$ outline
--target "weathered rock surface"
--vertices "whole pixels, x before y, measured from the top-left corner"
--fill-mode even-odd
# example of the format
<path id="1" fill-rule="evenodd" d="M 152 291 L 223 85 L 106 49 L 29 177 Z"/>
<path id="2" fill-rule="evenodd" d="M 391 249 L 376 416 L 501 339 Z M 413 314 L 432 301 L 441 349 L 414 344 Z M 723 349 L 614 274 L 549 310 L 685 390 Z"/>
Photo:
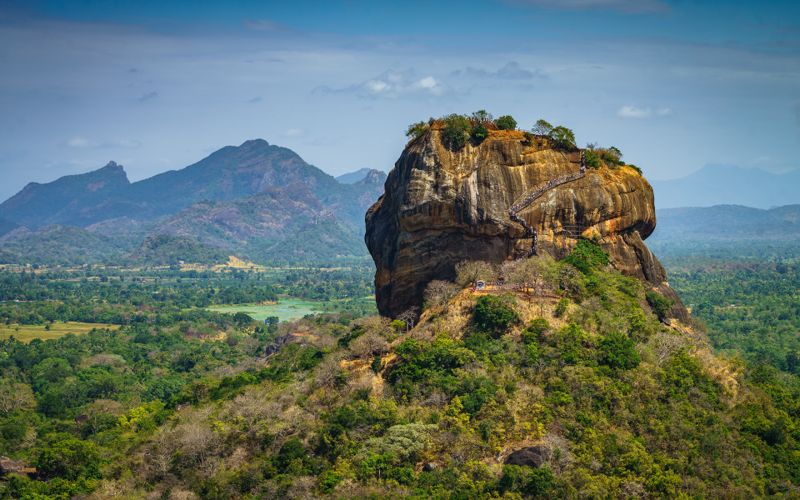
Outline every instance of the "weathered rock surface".
<path id="1" fill-rule="evenodd" d="M 513 451 L 504 461 L 505 464 L 535 467 L 540 467 L 546 463 L 550 458 L 552 454 L 551 450 L 547 446 L 541 445 L 536 445 Z"/>
<path id="2" fill-rule="evenodd" d="M 366 242 L 377 268 L 375 280 L 378 308 L 382 315 L 396 316 L 421 304 L 425 286 L 433 279 L 454 279 L 456 264 L 464 259 L 497 262 L 524 256 L 531 247 L 531 239 L 522 226 L 509 218 L 508 209 L 526 192 L 548 181 L 580 170 L 580 151 L 567 152 L 553 149 L 547 139 L 528 136 L 519 131 L 491 131 L 489 137 L 477 146 L 468 145 L 460 151 L 451 151 L 442 144 L 439 131 L 435 125 L 431 130 L 408 144 L 386 180 L 384 194 L 368 211 L 366 217 Z M 574 246 L 580 236 L 595 238 L 609 254 L 613 266 L 626 274 L 638 277 L 674 301 L 673 315 L 684 319 L 687 314 L 678 297 L 668 286 L 664 269 L 642 241 L 653 232 L 656 223 L 653 190 L 647 181 L 632 167 L 589 169 L 584 177 L 548 190 L 519 213 L 539 233 L 537 250 L 561 258 Z"/>

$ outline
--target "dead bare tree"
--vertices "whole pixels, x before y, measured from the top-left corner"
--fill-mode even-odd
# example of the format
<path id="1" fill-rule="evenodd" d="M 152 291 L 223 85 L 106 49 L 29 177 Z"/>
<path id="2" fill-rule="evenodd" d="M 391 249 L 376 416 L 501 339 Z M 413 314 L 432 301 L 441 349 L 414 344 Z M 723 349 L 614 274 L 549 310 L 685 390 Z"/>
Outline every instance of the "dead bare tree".
<path id="1" fill-rule="evenodd" d="M 413 328 L 419 316 L 419 307 L 414 306 L 410 308 L 399 315 L 394 319 L 405 322 L 406 327 L 406 332 Z"/>

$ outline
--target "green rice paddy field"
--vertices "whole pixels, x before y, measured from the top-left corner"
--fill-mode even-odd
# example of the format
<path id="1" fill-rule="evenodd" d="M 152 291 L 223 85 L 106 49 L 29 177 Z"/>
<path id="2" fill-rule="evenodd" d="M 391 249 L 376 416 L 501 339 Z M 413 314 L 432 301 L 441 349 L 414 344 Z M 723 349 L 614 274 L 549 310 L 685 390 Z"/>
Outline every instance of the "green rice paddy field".
<path id="1" fill-rule="evenodd" d="M 287 321 L 299 319 L 309 314 L 319 313 L 324 311 L 324 305 L 322 302 L 293 298 L 281 298 L 278 303 L 270 304 L 251 304 L 221 305 L 211 306 L 207 308 L 208 310 L 221 313 L 232 313 L 242 312 L 248 315 L 256 321 L 262 321 L 268 317 L 273 316 L 277 316 L 280 321 Z"/>
<path id="2" fill-rule="evenodd" d="M 0 339 L 4 340 L 13 336 L 13 337 L 22 342 L 27 343 L 34 339 L 49 340 L 58 338 L 68 334 L 74 334 L 78 335 L 87 333 L 93 329 L 103 329 L 101 328 L 116 329 L 120 327 L 117 325 L 94 323 L 68 322 L 56 322 L 51 324 L 49 329 L 44 325 L 0 325 Z"/>

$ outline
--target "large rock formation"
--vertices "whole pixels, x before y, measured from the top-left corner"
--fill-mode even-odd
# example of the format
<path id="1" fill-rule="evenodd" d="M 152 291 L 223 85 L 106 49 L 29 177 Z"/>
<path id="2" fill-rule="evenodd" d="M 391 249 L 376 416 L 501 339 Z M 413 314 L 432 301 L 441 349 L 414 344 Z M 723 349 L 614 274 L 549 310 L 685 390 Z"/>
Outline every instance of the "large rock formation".
<path id="1" fill-rule="evenodd" d="M 378 308 L 382 315 L 395 316 L 420 305 L 426 285 L 433 279 L 454 279 L 456 264 L 464 259 L 497 262 L 525 256 L 531 247 L 531 234 L 520 224 L 510 219 L 509 208 L 520 198 L 550 180 L 580 172 L 581 152 L 554 149 L 548 139 L 515 131 L 490 131 L 489 137 L 478 145 L 468 145 L 459 151 L 452 151 L 442 144 L 440 127 L 434 124 L 429 131 L 409 143 L 387 178 L 384 195 L 370 208 L 366 216 L 366 242 L 377 268 L 375 280 Z M 642 241 L 654 231 L 656 221 L 652 188 L 639 172 L 630 167 L 608 168 L 588 169 L 585 176 L 547 190 L 517 214 L 538 232 L 537 250 L 562 258 L 582 236 L 594 238 L 609 254 L 613 266 L 626 274 L 638 277 L 674 301 L 673 315 L 685 318 L 686 312 L 677 296 L 668 286 L 664 269 Z"/>

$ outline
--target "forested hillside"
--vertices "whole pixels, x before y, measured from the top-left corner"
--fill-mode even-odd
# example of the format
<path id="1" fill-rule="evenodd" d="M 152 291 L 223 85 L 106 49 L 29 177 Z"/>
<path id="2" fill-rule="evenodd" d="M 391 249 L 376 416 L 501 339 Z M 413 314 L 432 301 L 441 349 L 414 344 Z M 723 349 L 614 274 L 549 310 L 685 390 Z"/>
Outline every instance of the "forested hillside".
<path id="1" fill-rule="evenodd" d="M 259 139 L 247 141 L 237 147 L 228 146 L 183 169 L 166 172 L 131 184 L 122 166 L 113 162 L 94 172 L 64 177 L 47 184 L 32 183 L 0 206 L 0 246 L 4 261 L 22 264 L 68 265 L 101 263 L 174 264 L 180 261 L 203 263 L 222 263 L 231 255 L 263 263 L 320 263 L 367 255 L 362 239 L 364 211 L 382 192 L 385 173 L 368 169 L 357 179 L 343 183 L 306 162 L 294 152 Z"/>
<path id="2" fill-rule="evenodd" d="M 715 356 L 697 327 L 660 321 L 662 298 L 646 293 L 641 282 L 606 268 L 601 253 L 584 249 L 561 262 L 538 256 L 505 265 L 506 288 L 479 292 L 464 287 L 478 269 L 487 276 L 499 270 L 483 263 L 463 263 L 455 283 L 434 282 L 427 288 L 425 310 L 417 324 L 370 317 L 325 316 L 274 326 L 253 323 L 247 318 L 209 314 L 144 317 L 115 332 L 100 332 L 43 343 L 3 342 L 2 453 L 38 470 L 34 477 L 17 476 L 1 485 L 4 496 L 92 494 L 99 499 L 123 490 L 129 497 L 166 496 L 215 498 L 408 496 L 453 498 L 499 495 L 545 497 L 576 496 L 660 496 L 749 497 L 800 494 L 798 418 L 800 387 L 775 369 Z"/>

